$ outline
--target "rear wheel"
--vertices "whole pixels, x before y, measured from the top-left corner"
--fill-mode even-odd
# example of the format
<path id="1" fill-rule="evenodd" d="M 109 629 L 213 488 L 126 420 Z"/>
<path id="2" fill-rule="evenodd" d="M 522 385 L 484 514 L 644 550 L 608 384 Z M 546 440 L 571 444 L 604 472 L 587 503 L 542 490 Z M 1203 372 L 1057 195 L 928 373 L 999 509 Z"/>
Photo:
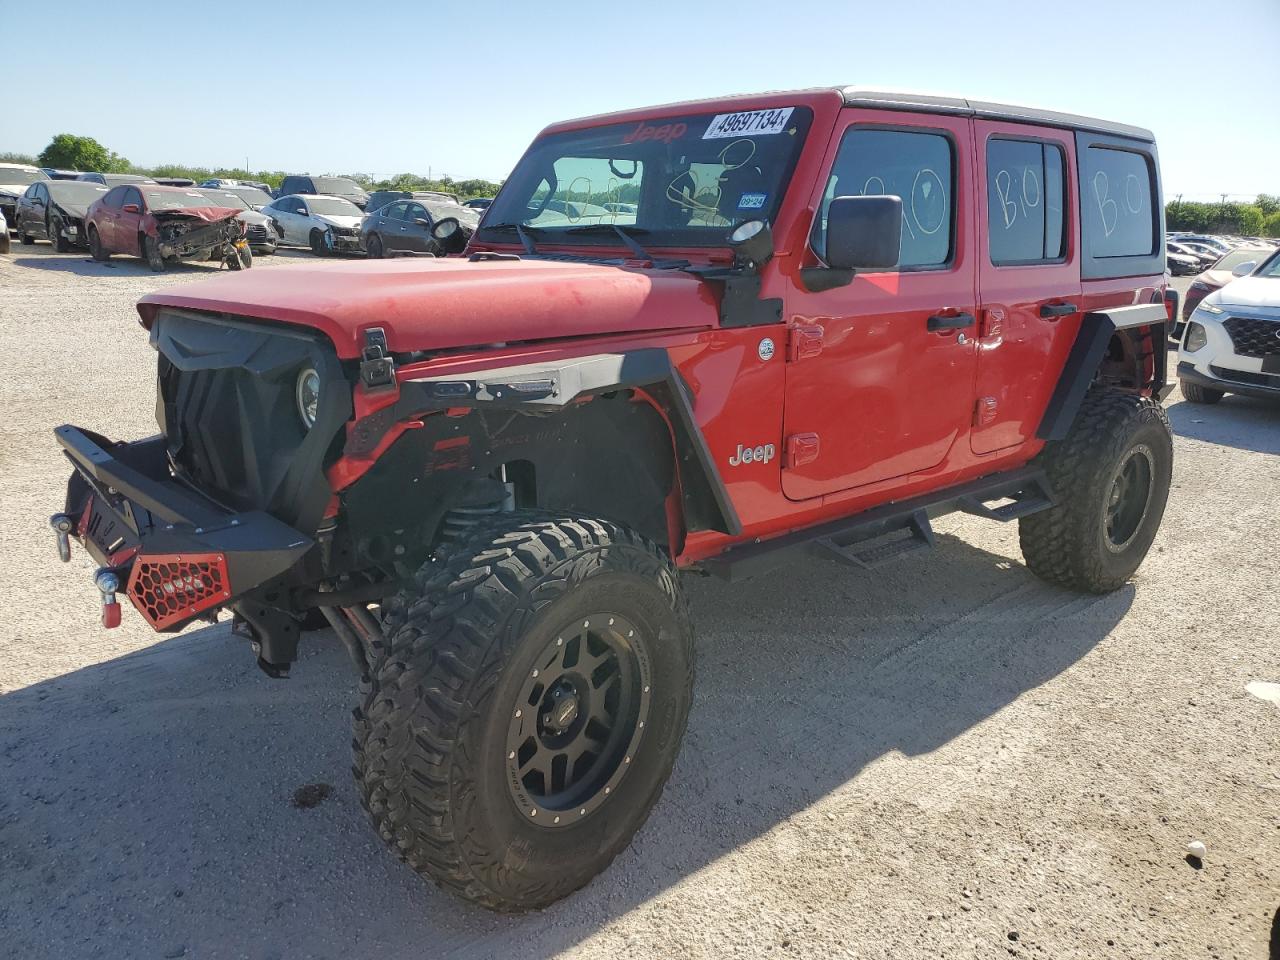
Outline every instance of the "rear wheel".
<path id="1" fill-rule="evenodd" d="M 1087 396 L 1066 439 L 1051 443 L 1040 456 L 1059 501 L 1054 507 L 1019 520 L 1021 550 L 1031 571 L 1045 580 L 1074 589 L 1102 594 L 1119 588 L 1133 575 L 1149 550 L 1159 526 L 1168 497 L 1172 467 L 1172 442 L 1168 421 L 1162 408 L 1149 398 L 1100 389 Z"/>
<path id="2" fill-rule="evenodd" d="M 383 242 L 377 233 L 370 233 L 366 243 L 366 249 L 368 257 L 376 259 L 383 258 L 384 254 Z"/>
<path id="3" fill-rule="evenodd" d="M 462 897 L 496 910 L 515 911 L 546 906 L 586 884 L 626 847 L 655 804 L 671 771 L 687 718 L 693 682 L 692 630 L 675 571 L 657 547 L 626 529 L 601 520 L 505 514 L 461 544 L 445 546 L 418 574 L 417 587 L 389 605 L 387 652 L 372 670 L 362 705 L 355 713 L 354 770 L 365 806 L 380 834 L 411 867 Z"/>
<path id="4" fill-rule="evenodd" d="M 110 257 L 110 253 L 106 251 L 103 245 L 97 229 L 95 225 L 89 225 L 88 230 L 87 238 L 92 259 L 96 261 L 103 262 L 107 261 Z"/>
<path id="5" fill-rule="evenodd" d="M 18 228 L 20 243 L 23 245 L 33 245 L 35 241 L 35 237 L 27 233 L 21 225 Z"/>
<path id="6" fill-rule="evenodd" d="M 1179 385 L 1181 393 L 1187 401 L 1198 404 L 1217 404 L 1225 395 L 1225 391 L 1210 388 L 1185 380 L 1180 380 Z"/>

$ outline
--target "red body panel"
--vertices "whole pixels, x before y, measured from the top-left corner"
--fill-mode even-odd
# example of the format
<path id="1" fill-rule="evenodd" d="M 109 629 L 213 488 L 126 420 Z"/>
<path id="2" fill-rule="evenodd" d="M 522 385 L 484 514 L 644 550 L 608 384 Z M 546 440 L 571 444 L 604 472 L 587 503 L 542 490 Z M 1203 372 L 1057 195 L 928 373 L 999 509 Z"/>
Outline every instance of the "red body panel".
<path id="1" fill-rule="evenodd" d="M 237 218 L 242 211 L 234 208 L 212 206 L 164 210 L 157 213 L 149 209 L 145 194 L 157 191 L 183 194 L 189 192 L 186 188 L 175 188 L 152 185 L 126 185 L 136 190 L 143 200 L 137 212 L 108 206 L 104 201 L 122 187 L 117 187 L 95 201 L 87 210 L 85 221 L 86 231 L 91 224 L 96 228 L 103 247 L 107 252 L 138 256 L 142 254 L 139 238 L 143 233 L 155 237 L 160 220 L 187 218 L 210 222 Z"/>

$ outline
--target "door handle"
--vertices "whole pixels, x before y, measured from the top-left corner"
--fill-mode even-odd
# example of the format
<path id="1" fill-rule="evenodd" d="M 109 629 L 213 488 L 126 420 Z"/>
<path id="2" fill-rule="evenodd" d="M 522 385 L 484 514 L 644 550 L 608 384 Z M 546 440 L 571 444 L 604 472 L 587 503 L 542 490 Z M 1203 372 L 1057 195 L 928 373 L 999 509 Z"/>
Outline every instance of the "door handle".
<path id="1" fill-rule="evenodd" d="M 937 331 L 966 328 L 975 325 L 975 318 L 973 314 L 962 312 L 947 314 L 937 314 L 929 316 L 927 322 L 927 330 L 932 331 Z"/>
<path id="2" fill-rule="evenodd" d="M 1039 316 L 1043 319 L 1056 319 L 1063 316 L 1067 316 L 1078 312 L 1075 304 L 1071 303 L 1057 303 L 1053 304 L 1047 303 L 1041 305 L 1039 309 Z"/>

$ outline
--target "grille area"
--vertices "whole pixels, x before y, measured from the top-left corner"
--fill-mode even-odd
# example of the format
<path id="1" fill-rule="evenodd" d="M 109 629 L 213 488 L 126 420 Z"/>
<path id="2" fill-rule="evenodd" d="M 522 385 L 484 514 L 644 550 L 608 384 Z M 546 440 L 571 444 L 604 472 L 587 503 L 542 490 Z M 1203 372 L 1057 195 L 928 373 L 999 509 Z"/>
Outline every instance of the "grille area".
<path id="1" fill-rule="evenodd" d="M 252 244 L 265 244 L 274 238 L 269 235 L 267 226 L 262 224 L 250 224 L 247 228 L 246 234 L 248 241 Z"/>
<path id="2" fill-rule="evenodd" d="M 155 629 L 162 630 L 217 605 L 230 596 L 226 560 L 220 553 L 190 556 L 166 555 L 142 555 L 134 562 L 126 592 L 134 605 Z"/>
<path id="3" fill-rule="evenodd" d="M 1269 356 L 1280 356 L 1280 322 L 1254 318 L 1230 317 L 1222 322 L 1231 339 L 1234 351 L 1237 355 L 1259 358 Z"/>

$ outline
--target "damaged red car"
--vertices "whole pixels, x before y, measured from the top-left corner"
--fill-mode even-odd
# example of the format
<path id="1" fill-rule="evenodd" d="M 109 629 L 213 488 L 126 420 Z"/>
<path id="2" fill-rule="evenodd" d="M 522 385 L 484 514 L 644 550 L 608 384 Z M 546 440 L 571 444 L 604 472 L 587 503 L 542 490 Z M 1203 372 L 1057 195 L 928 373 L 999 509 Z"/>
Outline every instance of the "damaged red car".
<path id="1" fill-rule="evenodd" d="M 208 197 L 196 190 L 147 184 L 128 184 L 115 187 L 90 206 L 86 218 L 87 241 L 93 258 L 103 262 L 116 253 L 142 257 L 154 272 L 164 271 L 167 262 L 180 259 L 221 260 L 232 270 L 251 267 L 252 259 L 239 209 L 211 205 Z"/>

